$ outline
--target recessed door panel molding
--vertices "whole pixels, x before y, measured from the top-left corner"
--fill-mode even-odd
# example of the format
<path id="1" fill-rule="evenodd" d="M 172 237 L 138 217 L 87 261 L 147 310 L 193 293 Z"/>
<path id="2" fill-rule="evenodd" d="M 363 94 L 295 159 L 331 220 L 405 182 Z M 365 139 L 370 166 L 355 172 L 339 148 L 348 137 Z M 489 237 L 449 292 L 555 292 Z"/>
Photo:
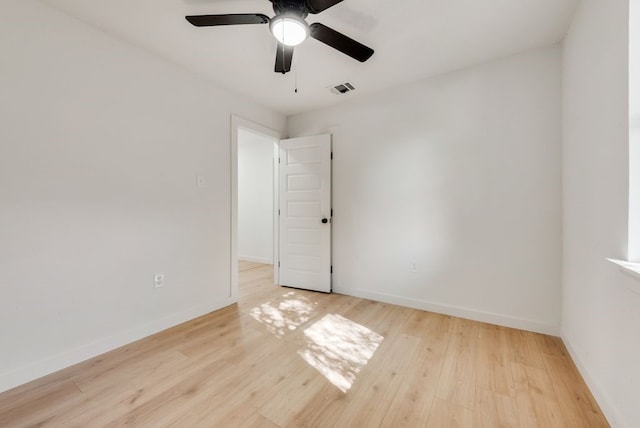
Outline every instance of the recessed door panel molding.
<path id="1" fill-rule="evenodd" d="M 320 202 L 316 201 L 288 201 L 286 207 L 286 213 L 289 218 L 310 219 L 316 219 L 317 217 L 322 215 L 322 207 Z"/>
<path id="2" fill-rule="evenodd" d="M 320 244 L 322 239 L 322 234 L 321 230 L 313 229 L 304 229 L 289 229 L 289 242 L 292 244 Z"/>
<path id="3" fill-rule="evenodd" d="M 321 147 L 302 147 L 298 148 L 292 148 L 288 150 L 284 159 L 286 158 L 285 165 L 290 166 L 302 164 L 313 164 L 318 166 L 318 160 L 323 153 L 324 152 Z M 303 137 L 306 138 L 316 138 L 314 137 Z M 288 141 L 295 140 L 299 140 L 297 139 L 291 139 Z"/>
<path id="4" fill-rule="evenodd" d="M 302 174 L 298 175 L 290 175 L 288 178 L 287 187 L 288 191 L 316 191 L 321 190 L 322 182 L 322 177 L 318 174 Z"/>

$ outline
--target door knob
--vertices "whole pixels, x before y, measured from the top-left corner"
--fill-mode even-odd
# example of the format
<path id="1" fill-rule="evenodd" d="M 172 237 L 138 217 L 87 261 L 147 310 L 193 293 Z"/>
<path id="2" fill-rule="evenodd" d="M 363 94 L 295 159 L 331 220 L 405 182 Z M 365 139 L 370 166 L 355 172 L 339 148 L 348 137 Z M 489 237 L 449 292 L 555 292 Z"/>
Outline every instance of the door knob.
<path id="1" fill-rule="evenodd" d="M 328 219 L 327 218 L 323 218 L 322 221 L 323 225 L 324 224 L 328 223 Z"/>

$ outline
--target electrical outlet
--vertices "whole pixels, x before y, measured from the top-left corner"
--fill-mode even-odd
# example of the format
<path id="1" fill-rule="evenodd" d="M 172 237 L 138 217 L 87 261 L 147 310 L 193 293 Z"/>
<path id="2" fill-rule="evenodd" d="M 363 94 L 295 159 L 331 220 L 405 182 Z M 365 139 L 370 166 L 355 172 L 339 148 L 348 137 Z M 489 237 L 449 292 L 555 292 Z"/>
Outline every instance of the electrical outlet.
<path id="1" fill-rule="evenodd" d="M 159 288 L 164 286 L 165 284 L 165 278 L 164 274 L 155 274 L 154 277 L 154 288 Z"/>

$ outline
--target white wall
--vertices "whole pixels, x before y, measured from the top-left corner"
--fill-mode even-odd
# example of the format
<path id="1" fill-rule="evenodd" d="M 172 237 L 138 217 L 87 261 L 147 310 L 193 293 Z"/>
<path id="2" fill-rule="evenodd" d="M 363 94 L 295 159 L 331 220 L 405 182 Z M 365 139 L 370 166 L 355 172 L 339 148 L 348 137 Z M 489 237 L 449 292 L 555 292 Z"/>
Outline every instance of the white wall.
<path id="1" fill-rule="evenodd" d="M 291 137 L 332 131 L 334 138 L 333 193 L 334 222 L 333 243 L 334 290 L 344 293 L 539 331 L 557 333 L 560 320 L 561 238 L 561 173 L 560 168 L 561 106 L 561 49 L 557 46 L 517 55 L 347 102 L 340 106 L 289 118 L 288 127 Z M 410 272 L 414 261 L 418 272 Z"/>
<path id="2" fill-rule="evenodd" d="M 628 58 L 629 64 L 629 149 L 630 160 L 629 194 L 633 196 L 629 198 L 629 228 L 628 259 L 640 263 L 640 198 L 636 196 L 640 194 L 640 0 L 631 0 L 629 12 L 629 54 Z"/>
<path id="3" fill-rule="evenodd" d="M 640 427 L 640 408 L 638 404 L 638 386 L 640 382 L 640 296 L 627 287 L 637 286 L 638 280 L 622 273 L 617 266 L 605 261 L 607 257 L 624 259 L 627 253 L 628 165 L 628 0 L 585 0 L 578 11 L 565 43 L 564 66 L 564 142 L 563 147 L 564 235 L 563 338 L 613 427 Z"/>
<path id="4" fill-rule="evenodd" d="M 214 86 L 183 70 L 31 0 L 3 0 L 0 6 L 0 386 L 2 390 L 230 303 L 230 125 L 232 112 L 278 130 L 284 127 L 284 117 Z M 152 288 L 152 277 L 157 271 L 166 274 L 166 287 L 159 289 Z M 207 188 L 195 189 L 195 174 L 206 176 Z"/>
<path id="5" fill-rule="evenodd" d="M 238 259 L 243 260 L 272 264 L 273 260 L 273 175 L 274 142 L 272 138 L 256 134 L 239 128 L 238 135 Z"/>

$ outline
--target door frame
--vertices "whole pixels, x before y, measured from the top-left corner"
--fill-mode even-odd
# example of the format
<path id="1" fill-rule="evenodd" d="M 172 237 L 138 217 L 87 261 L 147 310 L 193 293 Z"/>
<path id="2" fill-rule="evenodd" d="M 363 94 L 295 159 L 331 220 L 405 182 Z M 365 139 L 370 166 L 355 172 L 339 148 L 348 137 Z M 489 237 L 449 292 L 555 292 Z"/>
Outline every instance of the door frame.
<path id="1" fill-rule="evenodd" d="M 281 132 L 235 115 L 231 115 L 231 166 L 230 170 L 231 174 L 231 222 L 230 251 L 231 255 L 230 259 L 230 297 L 236 302 L 238 298 L 238 130 L 242 129 L 265 136 L 274 140 L 273 170 L 274 177 L 273 187 L 273 249 L 274 283 L 278 284 L 279 273 L 278 269 L 279 247 L 279 223 L 277 213 L 279 206 L 279 171 L 278 164 L 279 142 L 283 137 Z"/>

